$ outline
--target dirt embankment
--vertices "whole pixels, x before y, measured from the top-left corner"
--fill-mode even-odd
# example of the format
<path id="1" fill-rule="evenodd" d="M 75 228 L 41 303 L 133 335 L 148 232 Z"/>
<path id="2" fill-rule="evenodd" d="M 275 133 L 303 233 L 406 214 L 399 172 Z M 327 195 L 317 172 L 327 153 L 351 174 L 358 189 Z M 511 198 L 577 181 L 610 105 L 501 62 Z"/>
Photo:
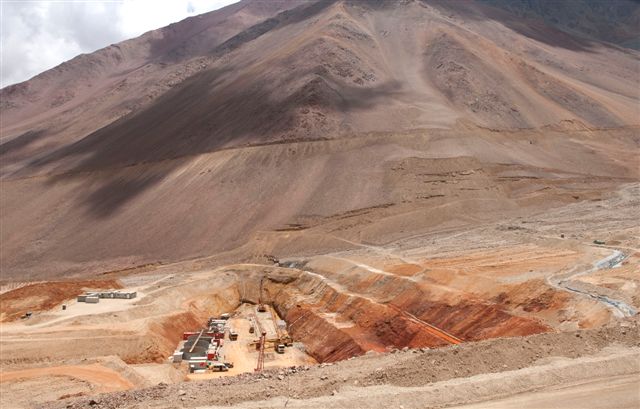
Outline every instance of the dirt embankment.
<path id="1" fill-rule="evenodd" d="M 498 337 L 527 335 L 552 331 L 549 327 L 533 319 L 515 316 L 495 305 L 471 300 L 461 303 L 450 303 L 436 300 L 416 285 L 407 287 L 401 278 L 388 277 L 384 280 L 376 280 L 369 276 L 362 281 L 352 278 L 354 284 L 348 288 L 320 275 L 293 269 L 283 269 L 268 275 L 265 284 L 265 295 L 287 322 L 292 336 L 305 344 L 306 351 L 319 362 L 334 362 L 361 355 L 370 350 L 382 352 L 397 348 L 441 347 L 452 343 L 451 339 L 458 339 L 464 342 Z M 391 294 L 387 299 L 379 298 L 379 294 Z"/>
<path id="2" fill-rule="evenodd" d="M 59 307 L 53 306 L 56 314 L 42 314 L 34 320 L 9 324 L 3 329 L 0 361 L 4 369 L 11 368 L 17 369 L 46 364 L 59 364 L 102 356 L 117 356 L 128 364 L 163 362 L 172 354 L 184 331 L 200 330 L 209 317 L 225 312 L 233 311 L 239 304 L 238 286 L 233 276 L 215 275 L 210 279 L 194 278 L 187 276 L 164 278 L 158 280 L 158 275 L 147 278 L 140 276 L 122 278 L 122 284 L 129 288 L 138 289 L 139 298 L 132 300 L 103 300 L 98 304 L 70 303 L 66 311 L 59 311 Z M 37 295 L 57 297 L 59 303 L 73 296 L 74 288 L 80 293 L 84 287 L 96 288 L 96 282 L 77 282 L 77 288 L 68 286 L 64 283 L 51 283 L 51 293 L 46 293 L 48 284 L 39 286 Z M 9 303 L 19 297 L 8 293 L 3 296 L 3 302 Z M 117 281 L 99 281 L 103 286 L 109 288 L 116 287 Z M 29 288 L 23 288 L 15 292 L 24 295 Z M 64 339 L 64 342 L 51 343 L 51 339 Z M 45 308 L 41 300 L 40 308 Z"/>
<path id="3" fill-rule="evenodd" d="M 77 408 L 88 407 L 90 398 L 95 401 L 92 407 L 104 409 L 155 407 L 161 408 L 178 407 L 200 407 L 204 405 L 239 405 L 243 403 L 281 396 L 291 399 L 304 400 L 322 396 L 337 395 L 336 399 L 340 398 L 343 390 L 380 385 L 387 387 L 418 387 L 452 379 L 517 370 L 548 362 L 551 357 L 578 359 L 606 352 L 608 348 L 640 348 L 638 322 L 629 321 L 620 326 L 571 332 L 540 334 L 531 336 L 489 340 L 430 350 L 413 350 L 393 354 L 367 355 L 327 366 L 321 366 L 285 371 L 282 381 L 277 376 L 277 372 L 267 372 L 263 374 L 246 374 L 235 377 L 175 385 L 162 385 L 140 390 L 48 404 L 45 408 Z M 417 406 L 413 402 L 409 407 Z"/>
<path id="4" fill-rule="evenodd" d="M 88 289 L 119 289 L 123 286 L 116 280 L 88 280 L 84 281 L 67 281 L 39 283 L 25 286 L 5 293 L 0 295 L 0 322 L 14 321 L 24 314 L 29 311 L 33 312 L 50 310 L 67 300 L 81 294 Z"/>

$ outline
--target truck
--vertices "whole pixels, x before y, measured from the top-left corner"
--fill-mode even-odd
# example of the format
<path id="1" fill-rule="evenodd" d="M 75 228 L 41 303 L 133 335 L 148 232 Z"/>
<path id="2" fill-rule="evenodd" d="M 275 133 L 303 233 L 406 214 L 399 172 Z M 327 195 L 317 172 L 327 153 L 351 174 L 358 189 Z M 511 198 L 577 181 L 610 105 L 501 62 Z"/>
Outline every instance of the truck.
<path id="1" fill-rule="evenodd" d="M 213 371 L 217 371 L 224 372 L 228 371 L 229 367 L 224 363 L 215 361 L 209 363 L 209 369 Z"/>
<path id="2" fill-rule="evenodd" d="M 280 354 L 284 354 L 285 350 L 285 345 L 283 344 L 277 344 L 275 348 L 275 351 Z"/>

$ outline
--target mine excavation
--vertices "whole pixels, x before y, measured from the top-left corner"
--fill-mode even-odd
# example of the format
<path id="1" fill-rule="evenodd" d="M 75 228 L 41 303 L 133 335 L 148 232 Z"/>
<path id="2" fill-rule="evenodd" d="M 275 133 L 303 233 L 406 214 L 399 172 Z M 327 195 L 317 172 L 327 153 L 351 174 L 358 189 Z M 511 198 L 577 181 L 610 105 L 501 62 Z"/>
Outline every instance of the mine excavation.
<path id="1" fill-rule="evenodd" d="M 290 378 L 336 369 L 332 375 L 311 375 L 315 381 L 337 376 L 370 385 L 378 369 L 373 358 L 387 356 L 408 374 L 414 374 L 410 356 L 450 360 L 468 347 L 480 351 L 492 345 L 473 347 L 478 342 L 578 333 L 548 349 L 522 344 L 525 356 L 542 357 L 567 347 L 576 360 L 585 353 L 585 345 L 612 345 L 601 359 L 618 359 L 620 345 L 637 345 L 638 272 L 637 237 L 624 234 L 635 216 L 630 201 L 637 186 L 611 198 L 527 217 L 489 222 L 480 229 L 455 228 L 393 241 L 385 245 L 361 244 L 345 239 L 344 249 L 314 256 L 264 257 L 262 262 L 215 265 L 216 260 L 200 259 L 103 275 L 102 281 L 69 281 L 4 285 L 1 297 L 3 316 L 1 345 L 3 399 L 16 399 L 24 389 L 53 378 L 55 387 L 31 400 L 66 399 L 68 390 L 76 396 L 160 386 L 179 400 L 187 385 L 203 382 L 284 382 Z M 582 227 L 564 231 L 564 238 L 555 230 L 568 215 L 604 213 L 610 202 L 620 208 L 619 218 L 607 224 L 586 221 Z M 518 343 L 505 345 L 495 360 L 488 351 L 484 363 L 512 368 L 507 358 L 521 349 Z M 476 363 L 448 369 L 471 375 L 484 366 Z M 596 337 L 589 344 L 573 345 L 581 337 Z M 477 244 L 460 249 L 462 236 Z M 610 326 L 612 322 L 624 322 L 622 333 Z M 317 231 L 295 232 L 295 236 L 316 235 Z M 594 244 L 593 237 L 602 237 L 605 244 Z M 436 380 L 446 375 L 432 368 Z M 606 236 L 613 227 L 622 233 Z M 353 362 L 354 368 L 334 366 Z M 362 378 L 354 375 L 363 364 Z M 32 312 L 29 318 L 20 318 L 27 311 Z M 633 365 L 622 372 L 632 374 Z"/>
<path id="2" fill-rule="evenodd" d="M 433 226 L 429 217 L 452 217 L 434 207 L 422 220 L 424 230 L 398 236 L 386 224 L 414 224 L 421 208 L 404 204 L 370 207 L 320 219 L 305 219 L 256 234 L 244 245 L 227 253 L 173 262 L 159 262 L 74 277 L 4 281 L 0 289 L 1 324 L 0 329 L 0 407 L 83 407 L 87 406 L 134 407 L 141 398 L 163 407 L 229 407 L 281 407 L 290 398 L 289 405 L 379 407 L 390 386 L 397 390 L 398 402 L 447 406 L 490 400 L 516 393 L 535 403 L 546 397 L 533 392 L 567 384 L 583 384 L 553 393 L 595 399 L 589 390 L 612 390 L 611 400 L 632 409 L 638 388 L 640 283 L 638 279 L 640 237 L 637 226 L 638 184 L 627 182 L 614 190 L 589 192 L 585 201 L 553 195 L 562 205 L 542 209 L 535 199 L 526 207 L 482 212 L 482 218 L 457 219 Z M 422 174 L 462 167 L 447 180 L 458 179 L 463 172 L 462 189 L 474 175 L 467 169 L 478 165 L 465 159 L 450 164 L 441 160 L 404 162 L 404 171 Z M 507 181 L 512 190 L 522 189 L 521 182 Z"/>
<path id="3" fill-rule="evenodd" d="M 198 331 L 184 332 L 183 337 L 172 357 L 173 364 L 187 362 L 189 375 L 187 379 L 196 380 L 211 378 L 214 373 L 223 373 L 228 376 L 246 372 L 261 372 L 266 368 L 279 368 L 312 364 L 317 362 L 304 352 L 304 345 L 298 343 L 294 345 L 292 338 L 287 333 L 285 321 L 281 320 L 273 308 L 260 302 L 256 305 L 242 304 L 232 314 L 224 313 L 217 317 L 211 317 L 204 328 Z"/>
<path id="4" fill-rule="evenodd" d="M 640 2 L 634 0 L 245 0 L 7 1 L 1 2 L 0 139 L 0 408 L 15 409 L 276 409 L 425 409 L 639 409 L 640 403 Z"/>

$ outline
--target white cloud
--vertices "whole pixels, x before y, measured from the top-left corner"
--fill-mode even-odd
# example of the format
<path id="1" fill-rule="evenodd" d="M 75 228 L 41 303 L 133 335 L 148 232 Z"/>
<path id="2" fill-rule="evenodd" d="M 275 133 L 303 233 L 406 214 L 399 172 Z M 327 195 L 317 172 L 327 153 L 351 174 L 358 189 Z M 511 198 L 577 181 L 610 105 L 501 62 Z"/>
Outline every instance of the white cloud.
<path id="1" fill-rule="evenodd" d="M 81 53 L 87 53 L 120 41 L 137 36 L 147 31 L 162 27 L 190 16 L 200 14 L 223 7 L 239 0 L 53 0 L 49 1 L 13 0 L 0 0 L 0 88 L 15 83 L 26 80 Z"/>

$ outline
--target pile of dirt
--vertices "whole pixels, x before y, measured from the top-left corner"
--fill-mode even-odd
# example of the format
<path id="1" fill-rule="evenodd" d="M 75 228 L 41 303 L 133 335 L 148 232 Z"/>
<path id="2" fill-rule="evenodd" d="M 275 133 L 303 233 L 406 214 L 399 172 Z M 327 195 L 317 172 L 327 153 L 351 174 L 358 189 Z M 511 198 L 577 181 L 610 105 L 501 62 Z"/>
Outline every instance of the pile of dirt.
<path id="1" fill-rule="evenodd" d="M 16 320 L 27 312 L 34 312 L 51 310 L 66 301 L 72 299 L 88 290 L 115 289 L 119 289 L 123 286 L 116 280 L 85 280 L 83 281 L 63 281 L 39 283 L 24 286 L 20 288 L 0 294 L 0 321 L 4 322 Z"/>
<path id="2" fill-rule="evenodd" d="M 182 338 L 184 332 L 197 330 L 203 327 L 207 320 L 208 315 L 204 314 L 197 314 L 192 310 L 173 314 L 149 325 L 149 328 L 146 336 L 152 343 L 142 351 L 132 351 L 124 360 L 129 364 L 156 362 L 159 363 L 166 362 L 166 358 L 174 351 L 175 347 Z"/>

